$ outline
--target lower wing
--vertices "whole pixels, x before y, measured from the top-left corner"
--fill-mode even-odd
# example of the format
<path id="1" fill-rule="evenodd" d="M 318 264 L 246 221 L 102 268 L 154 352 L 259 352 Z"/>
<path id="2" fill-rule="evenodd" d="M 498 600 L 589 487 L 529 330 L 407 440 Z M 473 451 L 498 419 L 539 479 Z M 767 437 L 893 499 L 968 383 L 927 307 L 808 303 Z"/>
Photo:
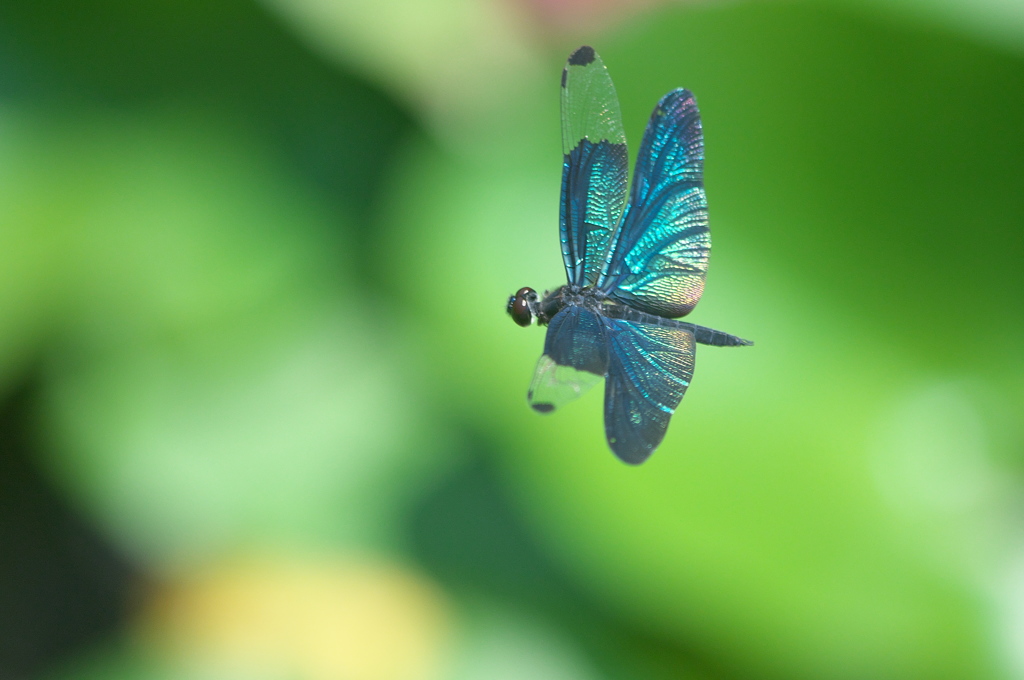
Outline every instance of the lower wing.
<path id="1" fill-rule="evenodd" d="M 608 359 L 605 400 L 605 427 L 607 440 L 613 452 L 626 463 L 637 464 L 644 462 L 661 442 L 667 429 L 671 416 L 683 397 L 692 377 L 695 357 L 695 340 L 692 333 L 682 328 L 669 328 L 640 322 L 604 318 L 608 344 Z"/>
<path id="2" fill-rule="evenodd" d="M 603 378 L 607 372 L 608 356 L 606 320 L 587 310 L 576 306 L 568 306 L 553 317 L 549 324 L 545 341 L 544 353 L 539 361 L 528 394 L 528 401 L 535 410 L 544 413 L 549 413 L 581 395 Z"/>

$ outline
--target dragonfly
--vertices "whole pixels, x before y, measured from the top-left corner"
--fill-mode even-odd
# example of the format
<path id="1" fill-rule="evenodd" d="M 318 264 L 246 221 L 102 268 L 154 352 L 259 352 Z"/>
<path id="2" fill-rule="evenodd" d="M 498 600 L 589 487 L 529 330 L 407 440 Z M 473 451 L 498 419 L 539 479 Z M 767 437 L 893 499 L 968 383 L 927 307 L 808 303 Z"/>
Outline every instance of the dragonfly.
<path id="1" fill-rule="evenodd" d="M 551 413 L 605 379 L 604 423 L 606 438 L 613 453 L 626 464 L 639 464 L 646 461 L 663 440 L 671 417 L 693 379 L 696 344 L 719 346 L 748 346 L 754 343 L 731 334 L 679 320 L 693 310 L 703 293 L 711 244 L 703 176 L 704 146 L 700 114 L 692 92 L 678 88 L 661 98 L 649 119 L 635 164 L 632 185 L 628 187 L 627 145 L 617 96 L 606 66 L 591 46 L 581 46 L 570 55 L 561 75 L 561 116 L 563 151 L 559 230 L 567 283 L 541 297 L 533 288 L 523 287 L 508 299 L 506 311 L 519 326 L 547 325 L 544 348 L 528 391 L 528 403 L 538 412 Z"/>

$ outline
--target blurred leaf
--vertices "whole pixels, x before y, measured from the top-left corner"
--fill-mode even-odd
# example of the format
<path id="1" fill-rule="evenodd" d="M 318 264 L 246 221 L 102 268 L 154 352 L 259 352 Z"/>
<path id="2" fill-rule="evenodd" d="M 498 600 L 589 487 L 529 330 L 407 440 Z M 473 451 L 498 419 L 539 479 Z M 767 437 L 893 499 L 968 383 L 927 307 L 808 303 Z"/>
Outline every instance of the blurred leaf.
<path id="1" fill-rule="evenodd" d="M 15 219 L 11 237 L 18 234 L 52 262 L 41 270 L 54 301 L 34 311 L 62 333 L 57 352 L 48 355 L 47 432 L 55 451 L 51 471 L 115 532 L 125 548 L 160 568 L 262 543 L 387 543 L 407 488 L 423 483 L 442 461 L 439 432 L 414 405 L 418 385 L 403 335 L 390 340 L 364 320 L 367 303 L 354 296 L 344 242 L 330 232 L 341 216 L 327 211 L 273 169 L 257 147 L 196 118 L 184 125 L 155 117 L 111 124 L 42 122 L 24 153 L 47 163 L 26 195 L 16 195 L 5 213 Z"/>
<path id="2" fill-rule="evenodd" d="M 233 127 L 249 130 L 267 140 L 269 149 L 305 180 L 321 189 L 323 200 L 340 203 L 357 218 L 372 203 L 391 158 L 391 151 L 411 128 L 409 118 L 375 88 L 342 70 L 308 47 L 268 9 L 254 0 L 153 0 L 143 4 L 127 0 L 11 0 L 0 5 L 0 93 L 5 100 L 34 102 L 38 106 L 61 108 L 70 103 L 123 111 L 171 105 L 229 114 Z"/>
<path id="3" fill-rule="evenodd" d="M 12 115 L 6 110 L 0 109 L 0 204 L 0 255 L 3 261 L 0 271 L 0 317 L 4 330 L 0 337 L 0 385 L 20 378 L 17 373 L 27 361 L 32 359 L 35 346 L 45 334 L 58 307 L 59 287 L 56 283 L 61 271 L 60 255 L 53 246 L 55 241 L 52 225 L 54 206 L 40 180 L 45 175 L 48 159 L 34 152 L 33 143 L 38 141 L 36 130 L 24 120 Z"/>
<path id="4" fill-rule="evenodd" d="M 321 50 L 387 87 L 398 97 L 410 103 L 434 130 L 458 146 L 476 142 L 480 135 L 500 131 L 506 107 L 518 97 L 525 83 L 538 75 L 538 60 L 528 38 L 526 22 L 513 4 L 491 0 L 313 0 L 292 1 L 267 0 L 269 4 Z M 478 124 L 489 119 L 491 124 L 485 127 Z"/>
<path id="5" fill-rule="evenodd" d="M 999 663 L 985 641 L 982 617 L 988 587 L 973 574 L 948 571 L 938 554 L 904 540 L 901 514 L 884 499 L 871 472 L 871 442 L 890 402 L 927 376 L 984 375 L 992 365 L 1015 366 L 1005 348 L 1020 334 L 1021 241 L 1012 237 L 1022 213 L 1019 166 L 1009 161 L 1024 138 L 1005 117 L 1024 71 L 1020 63 L 963 43 L 898 31 L 825 9 L 760 5 L 665 11 L 600 49 L 617 85 L 634 150 L 653 102 L 670 87 L 692 87 L 702 105 L 708 152 L 707 181 L 716 243 L 707 295 L 692 319 L 755 339 L 755 348 L 731 351 L 700 348 L 694 383 L 655 459 L 639 469 L 624 469 L 607 451 L 600 422 L 600 396 L 585 397 L 551 418 L 538 417 L 526 408 L 523 394 L 542 342 L 540 331 L 518 331 L 502 314 L 504 297 L 522 285 L 555 287 L 561 279 L 556 228 L 558 142 L 524 127 L 504 131 L 508 155 L 497 140 L 476 158 L 453 160 L 426 147 L 411 155 L 390 210 L 386 265 L 423 324 L 446 401 L 505 439 L 507 469 L 528 516 L 553 552 L 590 588 L 642 624 L 671 633 L 739 674 L 784 677 L 992 677 Z M 450 313 L 439 317 L 431 299 L 418 294 L 422 282 L 459 292 Z M 958 352 L 970 336 L 961 327 L 985 328 L 984 340 Z M 970 92 L 971 136 L 955 135 L 968 123 L 962 92 Z M 959 310 L 957 323 L 942 323 L 951 308 Z M 544 110 L 540 102 L 522 101 L 523 109 Z M 983 527 L 993 516 L 977 516 L 971 526 Z M 959 200 L 965 191 L 984 200 Z"/>
<path id="6" fill-rule="evenodd" d="M 881 14 L 890 16 L 909 25 L 929 25 L 940 27 L 946 31 L 960 33 L 1018 54 L 1024 53 L 1024 6 L 1012 0 L 841 0 L 844 4 L 868 8 Z"/>
<path id="7" fill-rule="evenodd" d="M 517 611 L 499 605 L 477 603 L 466 607 L 459 650 L 446 680 L 595 680 L 600 676 L 587 660 L 559 632 Z"/>

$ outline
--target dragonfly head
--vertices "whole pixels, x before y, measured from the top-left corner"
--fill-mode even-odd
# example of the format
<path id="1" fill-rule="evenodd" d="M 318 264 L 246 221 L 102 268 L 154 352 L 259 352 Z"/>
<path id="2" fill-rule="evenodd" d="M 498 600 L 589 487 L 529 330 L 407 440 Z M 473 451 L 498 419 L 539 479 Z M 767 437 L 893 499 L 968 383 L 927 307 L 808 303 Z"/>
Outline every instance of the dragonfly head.
<path id="1" fill-rule="evenodd" d="M 508 299 L 506 311 L 519 326 L 525 327 L 530 325 L 537 316 L 538 297 L 536 291 L 528 287 L 523 287 Z"/>

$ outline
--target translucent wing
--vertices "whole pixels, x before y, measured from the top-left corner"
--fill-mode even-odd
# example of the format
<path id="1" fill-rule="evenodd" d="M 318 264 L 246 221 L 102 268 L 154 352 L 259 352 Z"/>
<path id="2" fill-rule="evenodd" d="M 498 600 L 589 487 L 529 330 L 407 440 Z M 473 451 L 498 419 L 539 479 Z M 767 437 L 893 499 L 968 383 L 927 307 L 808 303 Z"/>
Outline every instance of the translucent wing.
<path id="1" fill-rule="evenodd" d="M 692 378 L 695 354 L 695 339 L 689 331 L 677 328 L 668 328 L 644 323 L 604 318 L 609 345 L 605 400 L 605 427 L 607 440 L 614 453 L 626 463 L 639 464 L 646 460 L 663 439 L 672 414 L 680 402 Z"/>
<path id="2" fill-rule="evenodd" d="M 613 297 L 637 309 L 671 318 L 680 317 L 690 312 L 699 300 L 703 291 L 711 242 L 708 227 L 707 205 L 703 185 L 703 138 L 699 112 L 693 95 L 685 89 L 677 89 L 664 96 L 654 110 L 647 126 L 637 161 L 630 198 L 607 268 L 598 285 Z"/>
<path id="3" fill-rule="evenodd" d="M 590 46 L 582 46 L 570 56 L 562 74 L 561 93 L 563 151 L 564 155 L 560 211 L 560 235 L 563 258 L 569 283 L 584 286 L 595 284 L 605 263 L 608 249 L 626 202 L 628 165 L 626 143 L 617 96 L 611 79 L 601 59 Z"/>
<path id="4" fill-rule="evenodd" d="M 547 413 L 578 397 L 603 378 L 608 364 L 606 328 L 599 317 L 593 313 L 576 306 L 570 306 L 561 310 L 549 323 L 543 354 L 539 361 L 528 395 L 528 400 L 533 408 L 540 412 Z"/>

